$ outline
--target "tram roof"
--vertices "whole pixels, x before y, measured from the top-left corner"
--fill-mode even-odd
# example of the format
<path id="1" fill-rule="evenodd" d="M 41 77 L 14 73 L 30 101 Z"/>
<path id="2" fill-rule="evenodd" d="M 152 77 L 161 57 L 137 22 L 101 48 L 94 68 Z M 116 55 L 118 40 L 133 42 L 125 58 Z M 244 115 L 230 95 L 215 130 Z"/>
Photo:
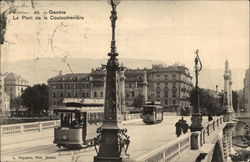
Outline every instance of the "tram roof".
<path id="1" fill-rule="evenodd" d="M 55 112 L 101 112 L 103 111 L 103 107 L 92 107 L 94 106 L 88 107 L 75 107 L 71 106 L 73 107 L 59 107 L 54 109 Z"/>
<path id="2" fill-rule="evenodd" d="M 89 103 L 75 102 L 68 102 L 64 104 L 67 106 L 65 107 L 100 107 L 104 105 L 100 103 Z"/>
<path id="3" fill-rule="evenodd" d="M 161 106 L 161 102 L 154 101 L 152 102 L 147 102 L 146 101 L 145 106 L 150 105 L 156 105 Z"/>

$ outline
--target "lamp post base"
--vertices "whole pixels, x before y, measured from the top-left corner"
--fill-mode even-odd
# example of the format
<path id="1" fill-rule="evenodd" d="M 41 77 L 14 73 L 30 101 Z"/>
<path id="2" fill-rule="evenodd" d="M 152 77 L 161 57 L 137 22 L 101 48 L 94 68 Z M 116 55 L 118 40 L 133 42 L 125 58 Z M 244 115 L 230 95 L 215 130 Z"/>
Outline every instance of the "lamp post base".
<path id="1" fill-rule="evenodd" d="M 202 122 L 202 115 L 198 113 L 197 114 L 193 114 L 191 118 L 192 123 L 190 127 L 191 132 L 200 131 L 203 129 Z"/>
<path id="2" fill-rule="evenodd" d="M 95 156 L 94 158 L 94 162 L 122 162 L 122 157 L 103 157 Z"/>

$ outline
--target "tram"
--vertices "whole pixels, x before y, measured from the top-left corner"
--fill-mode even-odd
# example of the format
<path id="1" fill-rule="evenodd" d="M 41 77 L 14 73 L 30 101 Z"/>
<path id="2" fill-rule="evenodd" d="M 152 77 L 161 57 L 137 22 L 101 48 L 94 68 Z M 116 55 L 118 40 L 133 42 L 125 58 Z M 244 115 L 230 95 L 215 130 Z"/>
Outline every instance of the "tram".
<path id="1" fill-rule="evenodd" d="M 146 124 L 154 124 L 161 123 L 163 120 L 163 107 L 160 102 L 147 102 L 143 107 L 142 114 L 143 122 Z"/>
<path id="2" fill-rule="evenodd" d="M 103 113 L 103 104 L 97 103 L 89 103 L 77 102 L 73 101 L 75 102 L 66 102 L 64 107 L 55 108 L 54 111 L 55 113 L 60 115 L 60 120 L 61 120 L 60 124 L 61 125 L 56 128 L 54 128 L 54 139 L 53 143 L 60 147 L 58 148 L 63 147 L 71 149 L 78 149 L 86 147 L 93 144 L 93 138 L 88 138 L 88 113 Z"/>

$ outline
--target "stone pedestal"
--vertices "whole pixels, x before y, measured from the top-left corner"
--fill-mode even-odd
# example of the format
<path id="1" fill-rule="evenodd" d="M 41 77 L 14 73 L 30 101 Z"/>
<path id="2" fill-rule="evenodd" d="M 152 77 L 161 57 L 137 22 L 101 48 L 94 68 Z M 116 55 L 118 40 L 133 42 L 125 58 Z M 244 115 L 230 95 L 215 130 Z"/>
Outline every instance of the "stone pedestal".
<path id="1" fill-rule="evenodd" d="M 200 131 L 203 129 L 202 122 L 202 115 L 200 113 L 196 113 L 192 115 L 191 119 L 192 123 L 190 127 L 191 131 L 191 132 Z"/>
<path id="2" fill-rule="evenodd" d="M 191 137 L 191 149 L 194 150 L 198 150 L 200 147 L 200 133 L 198 132 L 192 132 Z"/>

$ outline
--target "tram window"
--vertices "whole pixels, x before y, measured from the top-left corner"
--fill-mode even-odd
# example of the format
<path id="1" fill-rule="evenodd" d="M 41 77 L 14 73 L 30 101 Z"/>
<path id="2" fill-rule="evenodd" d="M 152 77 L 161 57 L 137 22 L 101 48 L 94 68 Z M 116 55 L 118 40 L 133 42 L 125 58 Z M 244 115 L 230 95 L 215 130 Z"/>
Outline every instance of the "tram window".
<path id="1" fill-rule="evenodd" d="M 144 113 L 147 114 L 153 114 L 154 110 L 154 108 L 152 107 L 144 107 Z"/>

